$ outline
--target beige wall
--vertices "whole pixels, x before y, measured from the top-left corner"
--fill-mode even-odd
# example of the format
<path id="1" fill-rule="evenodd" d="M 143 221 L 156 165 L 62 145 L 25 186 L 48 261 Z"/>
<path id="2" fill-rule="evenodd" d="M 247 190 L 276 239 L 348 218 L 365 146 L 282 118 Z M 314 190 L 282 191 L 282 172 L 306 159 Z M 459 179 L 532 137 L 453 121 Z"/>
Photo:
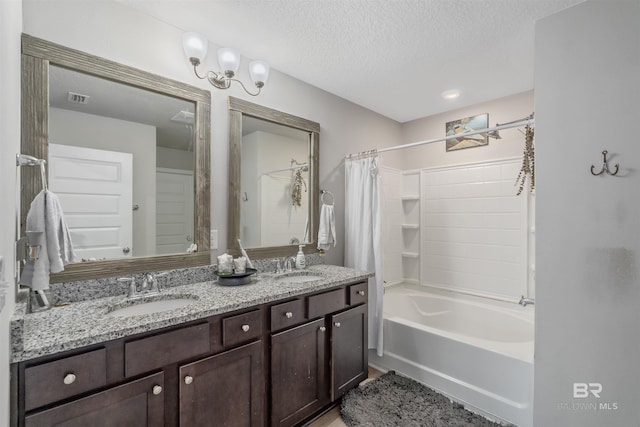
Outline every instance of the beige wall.
<path id="1" fill-rule="evenodd" d="M 489 126 L 494 126 L 498 123 L 503 123 L 527 117 L 534 111 L 533 91 L 519 94 L 472 106 L 455 110 L 405 123 L 402 128 L 402 143 L 409 143 L 439 138 L 445 136 L 445 126 L 447 122 L 484 113 L 489 113 Z M 503 139 L 498 140 L 490 138 L 488 146 L 477 147 L 446 152 L 444 141 L 413 148 L 402 150 L 405 169 L 414 169 L 437 166 L 453 165 L 521 156 L 524 148 L 524 136 L 516 129 L 508 129 L 499 132 Z"/>

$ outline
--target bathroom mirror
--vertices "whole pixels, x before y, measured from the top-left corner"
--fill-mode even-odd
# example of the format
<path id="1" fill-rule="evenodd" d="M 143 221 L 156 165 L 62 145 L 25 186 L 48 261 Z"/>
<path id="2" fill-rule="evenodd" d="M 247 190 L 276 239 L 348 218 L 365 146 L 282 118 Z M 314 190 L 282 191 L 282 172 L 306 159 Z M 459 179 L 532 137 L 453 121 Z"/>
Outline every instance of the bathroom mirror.
<path id="1" fill-rule="evenodd" d="M 238 238 L 242 242 L 250 257 L 261 258 L 295 255 L 299 244 L 305 244 L 305 252 L 315 252 L 318 226 L 318 201 L 319 197 L 318 180 L 319 124 L 308 120 L 239 99 L 230 96 L 229 101 L 230 126 L 229 135 L 229 186 L 228 241 L 229 249 L 235 254 L 239 253 Z"/>
<path id="2" fill-rule="evenodd" d="M 22 153 L 47 160 L 49 186 L 60 198 L 78 258 L 61 273 L 51 275 L 51 283 L 210 264 L 209 242 L 210 218 L 210 92 L 23 34 L 22 43 Z M 21 171 L 21 234 L 31 201 L 42 188 L 39 171 L 24 166 Z M 197 246 L 197 252 L 188 252 L 193 243 Z M 112 183 L 110 170 L 116 178 Z"/>

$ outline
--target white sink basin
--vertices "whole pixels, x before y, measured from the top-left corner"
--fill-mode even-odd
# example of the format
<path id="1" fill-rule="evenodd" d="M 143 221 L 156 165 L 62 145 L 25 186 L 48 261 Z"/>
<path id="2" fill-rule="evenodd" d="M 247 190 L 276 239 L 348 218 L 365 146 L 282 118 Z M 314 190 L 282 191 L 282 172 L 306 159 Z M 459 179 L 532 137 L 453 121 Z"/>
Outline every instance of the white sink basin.
<path id="1" fill-rule="evenodd" d="M 195 300 L 191 298 L 176 298 L 174 299 L 166 299 L 143 302 L 117 309 L 107 313 L 108 316 L 125 317 L 139 315 L 146 315 L 181 308 L 193 303 Z"/>
<path id="2" fill-rule="evenodd" d="M 293 275 L 291 276 L 287 276 L 280 278 L 277 279 L 278 281 L 286 283 L 302 283 L 320 280 L 324 279 L 324 277 L 316 275 Z"/>

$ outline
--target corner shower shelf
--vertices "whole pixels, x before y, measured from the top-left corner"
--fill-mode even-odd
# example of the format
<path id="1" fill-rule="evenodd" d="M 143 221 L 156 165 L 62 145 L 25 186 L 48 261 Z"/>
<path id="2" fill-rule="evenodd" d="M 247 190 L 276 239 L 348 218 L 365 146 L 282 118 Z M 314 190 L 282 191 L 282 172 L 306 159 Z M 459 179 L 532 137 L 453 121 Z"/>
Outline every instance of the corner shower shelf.
<path id="1" fill-rule="evenodd" d="M 412 230 L 416 230 L 419 229 L 419 224 L 402 224 L 402 229 Z"/>
<path id="2" fill-rule="evenodd" d="M 419 253 L 415 252 L 402 252 L 401 254 L 403 258 L 411 258 L 415 259 L 419 258 Z"/>
<path id="3" fill-rule="evenodd" d="M 402 201 L 415 201 L 419 200 L 419 195 L 407 195 L 402 197 Z"/>

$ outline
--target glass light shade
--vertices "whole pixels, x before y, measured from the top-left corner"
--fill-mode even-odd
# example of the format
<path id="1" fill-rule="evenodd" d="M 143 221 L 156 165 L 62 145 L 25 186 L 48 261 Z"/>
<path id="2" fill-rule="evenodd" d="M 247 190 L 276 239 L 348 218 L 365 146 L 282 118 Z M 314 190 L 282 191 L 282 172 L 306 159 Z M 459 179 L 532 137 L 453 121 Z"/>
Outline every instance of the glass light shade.
<path id="1" fill-rule="evenodd" d="M 218 50 L 218 61 L 222 71 L 226 74 L 230 70 L 234 75 L 239 68 L 240 62 L 240 55 L 235 49 L 231 48 L 222 48 Z"/>
<path id="2" fill-rule="evenodd" d="M 202 63 L 206 55 L 208 46 L 208 42 L 206 38 L 197 33 L 193 32 L 187 32 L 183 34 L 183 48 L 187 57 L 191 60 L 191 58 L 197 59 L 198 63 Z"/>
<path id="3" fill-rule="evenodd" d="M 270 67 L 268 63 L 264 61 L 259 60 L 255 60 L 250 62 L 249 69 L 251 78 L 254 83 L 255 84 L 260 87 L 265 84 L 267 80 L 269 75 Z M 258 85 L 259 82 L 262 85 Z"/>

